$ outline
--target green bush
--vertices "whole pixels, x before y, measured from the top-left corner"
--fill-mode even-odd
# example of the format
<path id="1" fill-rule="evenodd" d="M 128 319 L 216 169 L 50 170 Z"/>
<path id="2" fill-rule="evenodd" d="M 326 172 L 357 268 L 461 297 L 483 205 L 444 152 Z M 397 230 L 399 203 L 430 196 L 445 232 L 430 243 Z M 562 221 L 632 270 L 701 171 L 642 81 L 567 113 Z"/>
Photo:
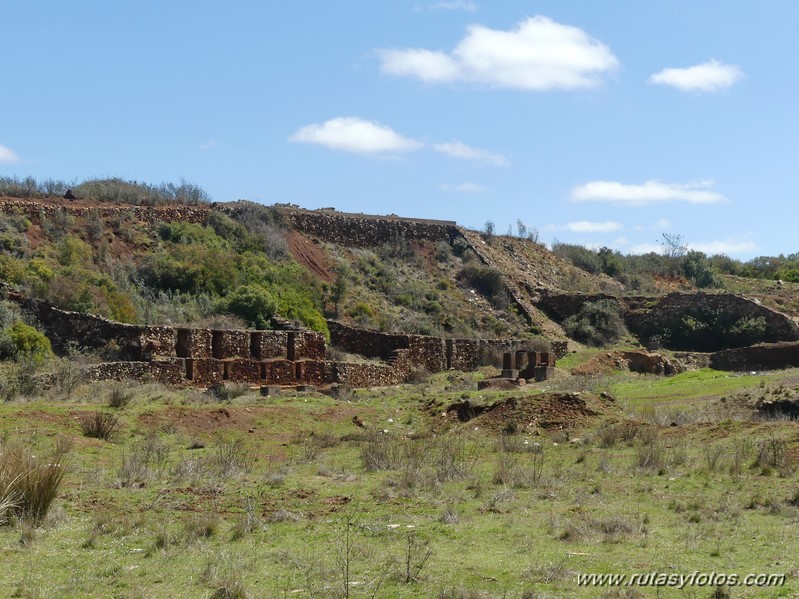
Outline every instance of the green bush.
<path id="1" fill-rule="evenodd" d="M 689 251 L 682 264 L 682 273 L 687 278 L 695 285 L 700 288 L 719 288 L 724 285 L 718 273 L 703 252 L 695 251 Z"/>
<path id="2" fill-rule="evenodd" d="M 580 311 L 564 320 L 562 326 L 569 336 L 578 341 L 594 346 L 602 346 L 609 345 L 619 340 L 626 332 L 619 304 L 612 300 L 600 300 L 595 302 L 588 302 L 584 304 Z"/>
<path id="3" fill-rule="evenodd" d="M 277 310 L 277 302 L 271 293 L 262 286 L 255 284 L 241 286 L 228 296 L 219 301 L 218 311 L 233 314 L 242 318 L 251 326 L 258 329 L 265 329 L 270 328 L 270 320 Z"/>
<path id="4" fill-rule="evenodd" d="M 39 363 L 45 360 L 51 353 L 51 345 L 50 341 L 44 334 L 32 327 L 20 321 L 16 321 L 10 328 L 7 333 L 10 340 L 17 349 L 17 353 L 30 358 L 35 362 Z"/>
<path id="5" fill-rule="evenodd" d="M 347 313 L 351 317 L 357 320 L 362 318 L 371 319 L 376 317 L 377 313 L 374 307 L 364 302 L 357 302 L 354 306 L 349 309 Z"/>
<path id="6" fill-rule="evenodd" d="M 497 300 L 505 295 L 503 277 L 500 271 L 486 266 L 475 264 L 467 264 L 458 274 L 458 280 L 464 284 L 473 288 L 493 302 Z"/>
<path id="7" fill-rule="evenodd" d="M 768 328 L 768 324 L 763 316 L 752 317 L 748 316 L 741 317 L 731 312 L 703 307 L 695 307 L 686 313 L 680 314 L 669 320 L 641 327 L 636 333 L 644 337 L 659 335 L 665 347 L 674 350 L 713 352 L 735 347 L 741 347 L 762 342 L 773 342 L 778 340 L 778 336 Z"/>

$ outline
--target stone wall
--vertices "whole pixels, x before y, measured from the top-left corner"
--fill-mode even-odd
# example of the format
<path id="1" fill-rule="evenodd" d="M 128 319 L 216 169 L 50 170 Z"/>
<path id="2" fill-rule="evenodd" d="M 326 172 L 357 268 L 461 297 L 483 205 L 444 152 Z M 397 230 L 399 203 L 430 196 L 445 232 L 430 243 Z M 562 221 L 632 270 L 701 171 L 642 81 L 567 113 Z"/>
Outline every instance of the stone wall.
<path id="1" fill-rule="evenodd" d="M 423 368 L 432 373 L 439 372 L 451 368 L 463 371 L 471 371 L 479 367 L 486 354 L 532 349 L 532 341 L 523 339 L 482 339 L 444 338 L 427 336 L 384 333 L 352 326 L 331 320 L 327 322 L 331 337 L 331 345 L 350 353 L 386 360 L 398 351 L 407 350 L 410 363 L 417 368 Z M 553 353 L 559 358 L 565 356 L 567 349 L 567 342 L 551 342 Z"/>
<path id="2" fill-rule="evenodd" d="M 718 370 L 741 371 L 772 370 L 795 367 L 799 367 L 799 342 L 781 342 L 770 344 L 763 344 L 740 348 L 731 349 L 713 353 L 710 358 L 710 366 Z"/>
<path id="3" fill-rule="evenodd" d="M 134 325 L 116 322 L 98 316 L 58 309 L 43 301 L 29 298 L 12 291 L 7 291 L 7 297 L 20 304 L 35 316 L 50 339 L 56 351 L 64 351 L 71 344 L 92 350 L 114 351 L 121 360 L 141 361 L 156 358 L 229 359 L 266 360 L 271 358 L 325 360 L 325 339 L 323 334 L 306 330 L 288 331 L 216 330 L 147 325 Z"/>
<path id="4" fill-rule="evenodd" d="M 49 218 L 65 213 L 78 217 L 106 218 L 123 217 L 131 217 L 140 222 L 149 225 L 162 221 L 168 222 L 175 221 L 189 222 L 203 225 L 207 223 L 212 207 L 205 205 L 179 205 L 139 206 L 123 204 L 90 204 L 84 203 L 79 200 L 72 202 L 58 198 L 46 199 L 23 199 L 2 197 L 0 201 L 0 212 L 18 212 L 32 219 L 37 219 L 42 215 Z"/>
<path id="5" fill-rule="evenodd" d="M 327 324 L 330 334 L 330 341 L 332 346 L 339 348 L 349 353 L 360 355 L 369 358 L 388 359 L 395 350 L 409 348 L 409 335 L 383 333 L 358 327 L 349 326 L 335 320 L 328 320 Z"/>
<path id="6" fill-rule="evenodd" d="M 702 313 L 716 313 L 724 315 L 725 319 L 732 322 L 746 318 L 763 318 L 767 328 L 759 341 L 770 342 L 799 340 L 799 327 L 790 317 L 742 296 L 729 293 L 682 293 L 674 292 L 661 297 L 639 296 L 616 297 L 605 294 L 549 294 L 542 297 L 539 306 L 555 319 L 561 321 L 580 311 L 585 303 L 608 299 L 618 304 L 624 317 L 626 326 L 645 344 L 652 335 L 680 326 L 681 320 L 685 317 Z M 711 335 L 717 337 L 715 349 L 723 349 L 737 343 L 734 337 L 723 331 L 707 331 L 704 340 L 709 340 Z M 691 350 L 704 348 L 669 346 L 667 338 L 664 342 L 670 349 Z M 751 344 L 740 341 L 740 345 Z"/>
<path id="7" fill-rule="evenodd" d="M 395 216 L 385 216 L 345 213 L 332 210 L 322 210 L 314 211 L 295 208 L 283 208 L 283 213 L 291 228 L 322 240 L 346 246 L 369 247 L 379 245 L 399 239 L 411 240 L 452 241 L 458 234 L 455 222 L 434 220 L 404 218 Z"/>

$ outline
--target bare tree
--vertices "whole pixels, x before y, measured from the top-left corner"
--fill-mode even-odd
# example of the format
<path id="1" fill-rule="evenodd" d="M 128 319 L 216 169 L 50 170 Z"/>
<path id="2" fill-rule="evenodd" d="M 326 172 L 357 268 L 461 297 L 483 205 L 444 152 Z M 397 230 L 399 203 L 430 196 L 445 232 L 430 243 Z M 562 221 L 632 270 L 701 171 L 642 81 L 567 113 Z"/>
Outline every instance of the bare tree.
<path id="1" fill-rule="evenodd" d="M 684 242 L 683 235 L 677 234 L 663 233 L 661 243 L 663 255 L 673 259 L 684 257 L 687 251 L 687 246 Z"/>

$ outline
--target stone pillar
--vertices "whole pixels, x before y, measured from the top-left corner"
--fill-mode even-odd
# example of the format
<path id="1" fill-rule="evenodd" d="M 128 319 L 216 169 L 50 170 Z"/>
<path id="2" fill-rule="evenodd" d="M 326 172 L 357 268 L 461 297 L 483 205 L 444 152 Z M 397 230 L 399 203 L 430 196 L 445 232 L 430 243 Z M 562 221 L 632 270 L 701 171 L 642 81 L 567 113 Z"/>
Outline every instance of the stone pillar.
<path id="1" fill-rule="evenodd" d="M 505 352 L 503 355 L 503 367 L 501 377 L 515 380 L 518 376 L 518 369 L 513 369 L 514 357 L 513 353 L 509 352 Z"/>

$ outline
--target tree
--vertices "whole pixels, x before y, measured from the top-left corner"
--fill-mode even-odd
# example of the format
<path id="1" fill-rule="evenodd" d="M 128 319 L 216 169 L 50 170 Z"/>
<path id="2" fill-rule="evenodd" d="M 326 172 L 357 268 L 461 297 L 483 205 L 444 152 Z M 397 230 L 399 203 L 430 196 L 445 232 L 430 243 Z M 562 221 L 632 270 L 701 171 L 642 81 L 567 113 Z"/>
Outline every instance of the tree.
<path id="1" fill-rule="evenodd" d="M 663 233 L 661 244 L 663 254 L 669 264 L 669 274 L 673 276 L 680 273 L 682 264 L 687 250 L 687 246 L 683 241 L 683 235 L 677 234 Z"/>
<path id="2" fill-rule="evenodd" d="M 692 281 L 698 288 L 715 288 L 722 287 L 723 283 L 716 270 L 703 252 L 697 251 L 690 251 L 686 255 L 682 265 L 682 271 L 685 277 Z"/>
<path id="3" fill-rule="evenodd" d="M 687 245 L 684 244 L 683 236 L 679 234 L 663 233 L 661 244 L 664 255 L 675 260 L 682 257 L 687 253 Z"/>
<path id="4" fill-rule="evenodd" d="M 493 221 L 489 220 L 484 223 L 483 235 L 487 242 L 493 239 L 495 232 L 495 225 Z"/>
<path id="5" fill-rule="evenodd" d="M 601 265 L 601 271 L 612 277 L 614 277 L 622 271 L 623 265 L 620 256 L 620 254 L 607 247 L 603 247 L 598 251 L 598 255 Z"/>

